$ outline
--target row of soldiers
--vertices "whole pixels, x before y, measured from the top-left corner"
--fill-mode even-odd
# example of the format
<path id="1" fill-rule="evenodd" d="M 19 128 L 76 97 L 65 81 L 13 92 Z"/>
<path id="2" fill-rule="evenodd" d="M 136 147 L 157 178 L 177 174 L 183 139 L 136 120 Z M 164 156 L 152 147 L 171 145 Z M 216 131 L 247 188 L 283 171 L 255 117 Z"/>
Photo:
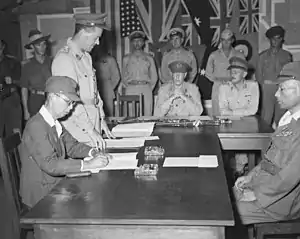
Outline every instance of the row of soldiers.
<path id="1" fill-rule="evenodd" d="M 172 48 L 163 55 L 161 66 L 158 71 L 152 56 L 144 51 L 146 36 L 142 31 L 134 31 L 129 37 L 132 44 L 132 52 L 124 56 L 122 74 L 114 57 L 107 54 L 101 55 L 97 54 L 92 66 L 96 69 L 98 89 L 104 103 L 102 115 L 112 116 L 114 112 L 114 100 L 116 92 L 132 95 L 143 94 L 144 100 L 144 115 L 152 115 L 154 106 L 153 91 L 160 78 L 161 85 L 172 81 L 172 75 L 168 65 L 173 62 L 178 61 L 185 62 L 189 67 L 185 81 L 193 83 L 198 72 L 198 68 L 196 58 L 193 52 L 183 46 L 185 33 L 182 28 L 172 28 L 168 35 Z M 34 50 L 34 57 L 26 61 L 22 68 L 22 74 L 20 64 L 14 59 L 4 54 L 5 44 L 1 41 L 0 46 L 2 50 L 0 55 L 1 61 L 1 85 L 8 90 L 9 94 L 2 94 L 1 110 L 7 114 L 1 114 L 0 131 L 2 136 L 4 130 L 9 134 L 22 128 L 21 111 L 19 102 L 17 86 L 21 86 L 21 100 L 23 108 L 23 117 L 25 121 L 38 112 L 45 99 L 44 85 L 47 79 L 53 74 L 58 74 L 55 69 L 61 68 L 74 78 L 78 78 L 75 74 L 81 74 L 82 69 L 68 66 L 63 59 L 57 63 L 52 64 L 52 59 L 46 54 L 49 35 L 45 36 L 39 30 L 32 30 L 29 34 L 29 41 L 25 48 Z M 274 96 L 275 88 L 272 82 L 285 64 L 292 60 L 291 55 L 282 49 L 282 45 L 284 38 L 284 29 L 279 26 L 271 27 L 265 34 L 270 40 L 270 49 L 261 52 L 256 71 L 257 79 L 261 86 L 262 92 L 262 116 L 268 124 L 277 123 L 282 113 L 277 106 Z M 208 60 L 206 70 L 206 77 L 213 82 L 212 101 L 213 115 L 220 115 L 220 103 L 219 86 L 227 82 L 232 78 L 228 69 L 230 65 L 229 60 L 234 56 L 245 59 L 245 55 L 233 48 L 234 34 L 230 29 L 225 29 L 221 35 L 219 49 L 212 53 Z M 86 89 L 81 86 L 82 95 L 86 94 L 96 94 L 91 91 L 92 87 L 88 85 Z M 81 61 L 82 54 L 74 45 L 75 58 Z M 76 28 L 74 38 L 78 32 Z M 88 74 L 83 77 L 89 78 Z"/>

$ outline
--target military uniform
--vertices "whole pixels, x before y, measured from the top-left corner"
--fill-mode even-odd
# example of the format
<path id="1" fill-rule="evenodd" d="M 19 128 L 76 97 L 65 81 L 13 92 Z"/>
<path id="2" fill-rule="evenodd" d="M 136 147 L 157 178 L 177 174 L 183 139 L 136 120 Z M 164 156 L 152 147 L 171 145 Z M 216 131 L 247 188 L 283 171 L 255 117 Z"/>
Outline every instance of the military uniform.
<path id="1" fill-rule="evenodd" d="M 100 118 L 104 118 L 105 114 L 103 110 L 103 103 L 98 92 L 95 71 L 92 66 L 92 60 L 90 54 L 86 52 L 82 52 L 72 41 L 69 37 L 66 46 L 59 50 L 52 63 L 52 74 L 55 76 L 67 76 L 73 79 L 78 83 L 80 96 L 83 104 L 78 104 L 75 108 L 73 113 L 66 119 L 61 122 L 70 133 L 80 142 L 95 146 L 93 141 L 90 136 L 91 131 L 96 130 L 100 133 Z"/>
<path id="2" fill-rule="evenodd" d="M 11 135 L 15 131 L 21 132 L 22 126 L 22 111 L 20 98 L 17 87 L 18 87 L 20 79 L 20 75 L 21 67 L 20 63 L 12 56 L 4 55 L 2 60 L 0 60 L 0 105 L 0 137 Z M 5 84 L 5 77 L 10 77 L 12 80 L 12 84 Z"/>
<path id="3" fill-rule="evenodd" d="M 215 51 L 209 56 L 207 64 L 205 73 L 207 78 L 214 83 L 213 85 L 211 98 L 212 100 L 212 105 L 213 115 L 216 116 L 220 114 L 219 107 L 218 97 L 219 92 L 219 88 L 222 83 L 227 81 L 230 80 L 230 72 L 228 69 L 229 65 L 229 59 L 235 56 L 237 57 L 244 58 L 244 56 L 241 52 L 237 51 L 233 48 L 232 48 L 230 53 L 228 57 L 225 55 L 222 49 L 219 49 Z"/>
<path id="4" fill-rule="evenodd" d="M 172 82 L 167 83 L 161 86 L 158 93 L 157 101 L 155 106 L 154 115 L 159 117 L 170 116 L 191 116 L 202 115 L 203 109 L 201 102 L 201 96 L 198 87 L 194 84 L 187 82 L 182 82 L 182 88 L 183 96 L 181 95 L 174 97 L 175 94 L 175 87 L 172 79 Z M 188 72 L 189 65 L 182 61 L 176 61 L 169 64 L 169 70 L 173 73 L 179 72 L 184 73 Z M 171 96 L 175 98 L 171 102 L 170 100 Z"/>
<path id="5" fill-rule="evenodd" d="M 125 55 L 123 59 L 123 77 L 122 82 L 125 87 L 125 95 L 134 95 L 143 94 L 144 115 L 148 116 L 152 116 L 153 106 L 153 91 L 158 79 L 157 71 L 153 57 L 149 54 L 142 51 L 138 51 Z M 129 35 L 131 42 L 133 39 L 140 38 L 145 40 L 145 34 L 140 31 L 134 31 Z"/>
<path id="6" fill-rule="evenodd" d="M 27 104 L 28 106 L 28 110 L 31 116 L 32 116 L 38 112 L 40 108 L 43 104 L 45 100 L 45 84 L 47 80 L 51 75 L 51 67 L 52 59 L 46 55 L 43 63 L 37 61 L 35 57 L 32 58 L 22 66 L 20 86 L 28 89 L 28 100 Z"/>
<path id="7" fill-rule="evenodd" d="M 94 66 L 96 70 L 97 79 L 98 83 L 98 89 L 103 100 L 104 104 L 104 110 L 106 115 L 109 116 L 113 116 L 114 110 L 114 106 L 115 92 L 114 92 L 120 80 L 120 72 L 116 61 L 114 57 L 108 55 L 104 57 L 103 57 L 98 61 L 94 63 Z"/>

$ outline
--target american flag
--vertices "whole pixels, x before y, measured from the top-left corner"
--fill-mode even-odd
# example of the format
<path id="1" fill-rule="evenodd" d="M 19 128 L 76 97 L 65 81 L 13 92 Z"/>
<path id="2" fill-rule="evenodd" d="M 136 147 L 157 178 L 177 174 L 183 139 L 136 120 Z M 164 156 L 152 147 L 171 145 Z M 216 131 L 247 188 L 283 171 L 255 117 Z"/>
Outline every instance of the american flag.
<path id="1" fill-rule="evenodd" d="M 120 31 L 121 37 L 127 37 L 131 32 L 139 30 L 140 32 L 142 29 L 142 27 L 137 14 L 136 11 L 135 1 L 133 0 L 120 0 Z"/>

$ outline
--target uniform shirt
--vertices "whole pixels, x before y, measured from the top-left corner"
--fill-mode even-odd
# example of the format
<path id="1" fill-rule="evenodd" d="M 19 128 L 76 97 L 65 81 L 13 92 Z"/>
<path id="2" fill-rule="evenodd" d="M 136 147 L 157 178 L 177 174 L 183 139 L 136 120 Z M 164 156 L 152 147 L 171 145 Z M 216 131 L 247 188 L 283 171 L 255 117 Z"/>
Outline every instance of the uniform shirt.
<path id="1" fill-rule="evenodd" d="M 86 108 L 88 106 L 94 106 L 98 108 L 99 113 L 101 117 L 105 116 L 103 109 L 103 103 L 98 92 L 96 79 L 95 72 L 92 65 L 92 60 L 90 54 L 86 52 L 82 52 L 73 42 L 70 37 L 67 41 L 66 46 L 59 50 L 54 59 L 52 65 L 52 74 L 55 76 L 65 76 L 69 77 L 73 79 L 78 83 L 79 87 L 79 93 L 83 104 L 77 104 L 72 114 L 64 123 L 65 127 L 72 133 L 73 125 L 80 128 L 84 134 L 92 131 L 95 127 L 95 122 L 89 117 L 89 113 Z"/>
<path id="2" fill-rule="evenodd" d="M 296 112 L 292 114 L 291 115 L 290 111 L 287 111 L 281 118 L 278 124 L 278 127 L 288 124 L 294 119 L 294 120 L 298 120 L 300 117 L 300 111 Z"/>
<path id="3" fill-rule="evenodd" d="M 240 52 L 232 48 L 228 58 L 227 58 L 222 49 L 219 49 L 211 53 L 211 54 L 208 59 L 208 61 L 206 67 L 206 73 L 205 71 L 206 76 L 209 80 L 213 82 L 222 80 L 226 80 L 230 79 L 230 72 L 228 69 L 229 65 L 229 59 L 235 56 L 241 58 L 245 59 L 244 55 Z"/>
<path id="4" fill-rule="evenodd" d="M 193 52 L 190 50 L 186 50 L 186 49 L 182 47 L 177 49 L 173 49 L 169 51 L 164 53 L 162 60 L 161 67 L 161 79 L 162 83 L 165 83 L 172 82 L 172 75 L 168 66 L 171 62 L 178 61 L 183 61 L 187 63 L 190 67 L 191 69 L 188 74 L 186 80 L 186 81 L 191 83 L 193 82 L 198 71 L 198 68 L 196 59 Z"/>
<path id="5" fill-rule="evenodd" d="M 300 214 L 300 184 L 299 186 L 300 177 L 299 173 L 300 163 L 299 157 L 300 153 L 300 120 L 292 119 L 288 124 L 278 127 L 271 137 L 271 142 L 264 156 L 264 159 L 250 172 L 254 175 L 250 183 L 245 186 L 249 187 L 254 193 L 256 198 L 255 204 L 265 212 L 277 220 L 289 220 L 299 218 Z"/>
<path id="6" fill-rule="evenodd" d="M 0 84 L 5 84 L 5 77 L 8 76 L 12 78 L 13 84 L 19 84 L 20 78 L 21 69 L 21 65 L 15 58 L 11 56 L 5 55 L 1 61 L 0 59 Z"/>
<path id="7" fill-rule="evenodd" d="M 38 62 L 35 57 L 32 58 L 22 66 L 21 79 L 20 83 L 22 88 L 25 88 L 35 90 L 44 91 L 45 89 L 45 84 L 47 80 L 51 75 L 51 64 L 52 60 L 51 58 L 46 56 L 44 62 L 42 63 Z"/>
<path id="8" fill-rule="evenodd" d="M 230 116 L 244 116 L 255 115 L 258 109 L 259 97 L 259 90 L 258 83 L 254 81 L 250 80 L 244 80 L 244 83 L 241 89 L 236 88 L 232 83 L 222 84 L 219 89 L 219 98 L 220 114 Z"/>
<path id="9" fill-rule="evenodd" d="M 259 54 L 259 58 L 257 67 L 256 76 L 258 82 L 262 83 L 266 80 L 273 81 L 277 79 L 277 77 L 282 69 L 284 65 L 292 61 L 292 57 L 290 53 L 289 52 L 282 49 L 280 49 L 276 54 L 272 53 L 271 49 L 268 49 Z"/>
<path id="10" fill-rule="evenodd" d="M 201 96 L 199 92 L 198 87 L 194 84 L 187 82 L 183 82 L 184 94 L 189 100 L 187 101 L 181 98 L 178 98 L 174 100 L 168 105 L 165 104 L 168 99 L 174 94 L 174 88 L 173 83 L 169 83 L 162 85 L 159 90 L 157 100 L 154 111 L 154 115 L 159 117 L 168 116 L 193 116 L 202 115 L 203 109 L 201 102 Z"/>
<path id="11" fill-rule="evenodd" d="M 154 62 L 153 57 L 146 53 L 143 52 L 138 54 L 134 53 L 129 54 L 125 56 L 124 55 L 123 64 L 123 82 L 125 85 L 132 84 L 134 84 L 132 85 L 144 83 L 145 84 L 150 84 L 152 89 L 154 88 L 158 78 L 157 73 L 156 67 Z"/>

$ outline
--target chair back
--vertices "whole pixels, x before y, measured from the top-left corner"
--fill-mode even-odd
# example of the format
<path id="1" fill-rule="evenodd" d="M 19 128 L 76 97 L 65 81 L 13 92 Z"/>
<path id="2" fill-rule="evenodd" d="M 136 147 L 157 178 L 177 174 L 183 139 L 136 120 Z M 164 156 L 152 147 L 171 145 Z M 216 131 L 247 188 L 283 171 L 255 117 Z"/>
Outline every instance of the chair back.
<path id="1" fill-rule="evenodd" d="M 4 183 L 5 191 L 8 202 L 13 202 L 19 216 L 21 214 L 22 208 L 21 199 L 19 193 L 19 188 L 20 176 L 21 164 L 19 152 L 18 148 L 21 142 L 21 138 L 19 132 L 12 135 L 2 139 L 0 137 L 0 166 Z"/>
<path id="2" fill-rule="evenodd" d="M 123 95 L 117 94 L 117 102 L 115 116 L 120 117 L 124 117 L 122 116 L 129 117 L 127 116 L 134 117 L 138 117 L 143 116 L 143 96 L 142 94 L 136 95 Z"/>

